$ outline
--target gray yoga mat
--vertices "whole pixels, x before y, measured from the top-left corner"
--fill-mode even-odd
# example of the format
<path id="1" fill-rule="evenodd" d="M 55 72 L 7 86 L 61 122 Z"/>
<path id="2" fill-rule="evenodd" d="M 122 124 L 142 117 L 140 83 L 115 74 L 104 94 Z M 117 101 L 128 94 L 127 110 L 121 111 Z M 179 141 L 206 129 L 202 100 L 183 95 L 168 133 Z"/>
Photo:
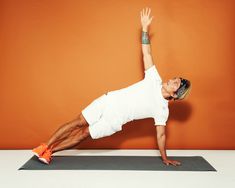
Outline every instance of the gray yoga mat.
<path id="1" fill-rule="evenodd" d="M 33 156 L 21 167 L 17 170 L 134 170 L 157 171 L 218 171 L 210 165 L 203 157 L 199 156 L 167 156 L 171 160 L 177 160 L 181 162 L 181 166 L 176 166 L 170 165 L 168 166 L 163 163 L 160 156 L 53 156 L 51 163 L 48 165 L 38 160 L 37 156 Z"/>

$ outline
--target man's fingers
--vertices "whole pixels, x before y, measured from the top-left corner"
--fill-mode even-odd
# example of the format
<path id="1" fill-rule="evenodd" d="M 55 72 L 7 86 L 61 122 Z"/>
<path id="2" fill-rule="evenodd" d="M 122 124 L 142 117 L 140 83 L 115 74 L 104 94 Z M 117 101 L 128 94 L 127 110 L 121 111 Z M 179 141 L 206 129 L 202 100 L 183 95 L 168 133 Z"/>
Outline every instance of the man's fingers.
<path id="1" fill-rule="evenodd" d="M 165 164 L 169 166 L 169 164 L 171 164 L 175 166 L 180 165 L 182 164 L 178 161 L 167 161 L 169 162 L 164 162 Z"/>
<path id="2" fill-rule="evenodd" d="M 174 163 L 171 163 L 175 166 L 178 166 Z"/>
<path id="3" fill-rule="evenodd" d="M 145 15 L 147 16 L 148 14 L 148 7 L 146 7 Z"/>
<path id="4" fill-rule="evenodd" d="M 142 9 L 141 11 L 142 17 L 144 14 L 144 9 Z"/>
<path id="5" fill-rule="evenodd" d="M 146 13 L 146 9 L 147 9 L 146 7 L 143 11 L 144 16 Z"/>
<path id="6" fill-rule="evenodd" d="M 145 11 L 143 8 L 142 13 L 142 17 L 144 17 Z"/>
<path id="7" fill-rule="evenodd" d="M 174 164 L 172 161 L 169 161 L 169 164 L 175 165 Z"/>
<path id="8" fill-rule="evenodd" d="M 149 16 L 151 12 L 151 11 L 150 7 L 147 15 Z"/>
<path id="9" fill-rule="evenodd" d="M 170 164 L 168 162 L 164 161 L 162 162 L 166 165 Z"/>
<path id="10" fill-rule="evenodd" d="M 175 164 L 179 165 L 182 164 L 178 161 L 175 161 L 174 160 Z"/>
<path id="11" fill-rule="evenodd" d="M 147 7 L 143 9 L 140 11 L 140 13 L 142 17 L 145 16 L 149 16 L 151 12 L 151 9 Z"/>

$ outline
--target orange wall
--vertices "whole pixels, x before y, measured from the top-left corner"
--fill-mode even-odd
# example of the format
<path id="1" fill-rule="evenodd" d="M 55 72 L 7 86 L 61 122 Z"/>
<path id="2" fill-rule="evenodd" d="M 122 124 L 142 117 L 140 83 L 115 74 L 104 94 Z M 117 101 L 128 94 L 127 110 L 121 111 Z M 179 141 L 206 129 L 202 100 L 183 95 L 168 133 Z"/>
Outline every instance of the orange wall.
<path id="1" fill-rule="evenodd" d="M 108 91 L 119 89 L 141 80 L 144 75 L 144 70 L 141 51 L 140 30 L 140 10 L 147 6 L 151 7 L 154 17 L 150 30 L 153 57 L 156 65 L 164 81 L 174 76 L 180 76 L 190 79 L 193 85 L 191 92 L 185 101 L 170 102 L 170 116 L 167 126 L 167 149 L 235 149 L 235 143 L 234 82 L 234 58 L 234 0 L 187 0 L 175 1 L 171 0 L 131 1 L 119 0 L 76 1 L 68 0 L 64 1 L 0 0 L 0 6 L 0 109 L 0 149 L 29 149 L 48 139 L 57 128 L 64 123 L 71 120 L 94 99 Z M 99 148 L 152 149 L 157 148 L 156 133 L 152 118 L 134 121 L 123 125 L 123 131 L 98 140 L 86 139 L 78 148 L 86 149 Z"/>

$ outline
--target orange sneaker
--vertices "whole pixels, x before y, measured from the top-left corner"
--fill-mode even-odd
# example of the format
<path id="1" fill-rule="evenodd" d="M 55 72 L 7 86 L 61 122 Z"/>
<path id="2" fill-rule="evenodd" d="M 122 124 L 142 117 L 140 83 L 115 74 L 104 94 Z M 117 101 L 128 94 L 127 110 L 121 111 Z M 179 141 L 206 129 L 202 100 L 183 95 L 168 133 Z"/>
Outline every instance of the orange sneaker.
<path id="1" fill-rule="evenodd" d="M 44 153 L 39 157 L 39 160 L 47 164 L 49 164 L 52 158 L 51 154 L 52 156 L 52 151 L 49 147 L 48 149 L 46 149 Z"/>
<path id="2" fill-rule="evenodd" d="M 45 143 L 41 143 L 38 147 L 35 148 L 31 151 L 38 157 L 40 157 L 48 147 Z"/>

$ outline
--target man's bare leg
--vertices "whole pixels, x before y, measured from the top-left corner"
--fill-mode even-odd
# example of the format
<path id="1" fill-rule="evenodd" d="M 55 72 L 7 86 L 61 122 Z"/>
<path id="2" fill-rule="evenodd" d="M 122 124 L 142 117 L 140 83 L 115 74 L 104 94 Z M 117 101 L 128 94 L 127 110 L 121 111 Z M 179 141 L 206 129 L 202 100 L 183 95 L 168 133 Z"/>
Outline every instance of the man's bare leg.
<path id="1" fill-rule="evenodd" d="M 51 149 L 52 153 L 53 153 L 63 150 L 71 148 L 77 145 L 82 141 L 89 137 L 90 135 L 88 127 L 84 127 L 81 129 L 77 129 L 72 132 L 67 138 L 64 138 L 64 140 L 60 142 L 55 146 L 52 146 Z"/>
<path id="2" fill-rule="evenodd" d="M 73 120 L 64 124 L 65 125 L 60 126 L 56 131 L 51 137 L 47 143 L 48 147 L 50 148 L 55 147 L 52 145 L 56 145 L 61 142 L 65 139 L 71 134 L 73 130 L 78 129 L 78 130 L 85 126 L 86 125 L 88 125 L 87 121 L 85 119 L 82 114 L 81 112 L 78 117 L 77 117 Z"/>

